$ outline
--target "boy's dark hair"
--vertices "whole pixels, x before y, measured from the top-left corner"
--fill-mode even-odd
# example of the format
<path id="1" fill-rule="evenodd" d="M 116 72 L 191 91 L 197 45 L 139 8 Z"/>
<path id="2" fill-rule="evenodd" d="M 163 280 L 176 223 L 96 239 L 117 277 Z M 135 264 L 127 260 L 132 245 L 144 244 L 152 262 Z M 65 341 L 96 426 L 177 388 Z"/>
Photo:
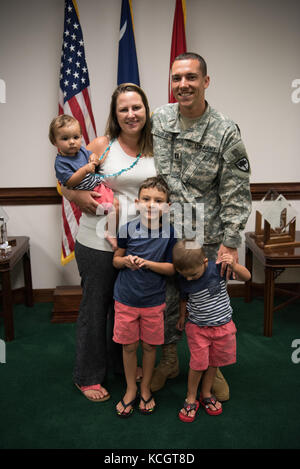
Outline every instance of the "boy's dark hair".
<path id="1" fill-rule="evenodd" d="M 147 178 L 141 185 L 140 185 L 138 193 L 138 198 L 140 197 L 140 193 L 142 189 L 153 188 L 155 188 L 160 191 L 166 194 L 167 200 L 165 201 L 169 202 L 169 190 L 168 186 L 162 177 L 158 176 L 154 177 Z"/>
<path id="2" fill-rule="evenodd" d="M 178 241 L 175 245 L 173 249 L 173 263 L 176 270 L 183 271 L 203 264 L 206 257 L 203 247 L 194 239 L 183 239 Z"/>
<path id="3" fill-rule="evenodd" d="M 203 76 L 206 76 L 207 74 L 207 65 L 205 60 L 203 57 L 196 53 L 190 52 L 186 52 L 177 56 L 174 60 L 172 65 L 173 65 L 175 61 L 181 60 L 185 60 L 190 59 L 198 60 L 201 72 L 202 72 Z"/>

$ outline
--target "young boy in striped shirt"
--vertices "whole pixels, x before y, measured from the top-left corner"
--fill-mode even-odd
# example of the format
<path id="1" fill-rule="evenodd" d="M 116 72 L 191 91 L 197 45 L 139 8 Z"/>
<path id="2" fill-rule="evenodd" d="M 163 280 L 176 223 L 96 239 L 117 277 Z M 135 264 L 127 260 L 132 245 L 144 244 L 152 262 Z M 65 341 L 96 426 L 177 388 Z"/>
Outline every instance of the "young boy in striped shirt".
<path id="1" fill-rule="evenodd" d="M 201 403 L 209 415 L 219 415 L 222 411 L 222 406 L 212 394 L 211 390 L 215 376 L 217 367 L 228 365 L 236 362 L 236 328 L 232 319 L 232 309 L 226 286 L 226 269 L 224 274 L 221 278 L 221 263 L 217 264 L 213 261 L 208 261 L 203 250 L 195 240 L 179 240 L 173 248 L 173 264 L 179 274 L 179 279 L 181 295 L 180 316 L 176 326 L 180 331 L 185 328 L 190 354 L 190 362 L 187 395 L 183 408 L 179 411 L 179 418 L 185 422 L 192 422 Z M 221 261 L 227 263 L 235 274 L 237 279 L 244 281 L 249 280 L 251 276 L 249 271 L 243 266 L 237 263 L 230 254 L 223 254 Z M 201 390 L 199 402 L 196 398 L 201 376 L 202 378 Z"/>

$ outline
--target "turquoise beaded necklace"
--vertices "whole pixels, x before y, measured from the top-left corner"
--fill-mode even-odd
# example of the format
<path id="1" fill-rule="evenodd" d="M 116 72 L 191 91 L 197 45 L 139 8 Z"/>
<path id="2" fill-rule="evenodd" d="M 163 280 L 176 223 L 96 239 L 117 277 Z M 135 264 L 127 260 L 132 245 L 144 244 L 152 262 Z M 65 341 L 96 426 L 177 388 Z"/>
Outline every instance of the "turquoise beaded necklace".
<path id="1" fill-rule="evenodd" d="M 96 176 L 101 179 L 115 177 L 120 175 L 123 173 L 128 171 L 134 167 L 138 162 L 142 154 L 143 153 L 139 153 L 133 163 L 128 167 L 118 171 L 118 172 L 106 175 L 97 174 Z M 103 159 L 105 155 L 109 150 L 111 146 L 115 139 L 112 139 L 102 155 L 100 156 L 99 161 L 99 162 Z"/>

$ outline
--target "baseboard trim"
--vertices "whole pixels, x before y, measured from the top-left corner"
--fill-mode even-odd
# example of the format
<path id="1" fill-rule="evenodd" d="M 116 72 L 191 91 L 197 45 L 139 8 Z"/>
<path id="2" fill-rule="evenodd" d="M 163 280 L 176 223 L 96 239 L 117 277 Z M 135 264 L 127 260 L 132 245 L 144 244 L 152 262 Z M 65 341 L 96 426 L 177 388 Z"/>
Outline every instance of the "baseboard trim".
<path id="1" fill-rule="evenodd" d="M 71 323 L 76 322 L 82 295 L 82 290 L 80 286 L 59 286 L 55 288 L 43 289 L 37 289 L 33 290 L 34 303 L 53 303 L 53 307 L 51 319 L 51 323 Z M 229 297 L 234 298 L 243 298 L 245 295 L 245 283 L 230 283 L 228 286 Z M 300 292 L 300 283 L 294 283 L 286 284 L 280 283 L 276 283 L 274 288 L 278 289 L 279 294 L 281 289 L 284 294 L 284 290 Z M 13 304 L 21 304 L 25 303 L 25 288 L 21 287 L 13 291 Z M 252 290 L 254 296 L 264 296 L 264 284 L 260 283 L 253 283 Z M 0 292 L 0 298 L 2 303 L 2 292 Z"/>

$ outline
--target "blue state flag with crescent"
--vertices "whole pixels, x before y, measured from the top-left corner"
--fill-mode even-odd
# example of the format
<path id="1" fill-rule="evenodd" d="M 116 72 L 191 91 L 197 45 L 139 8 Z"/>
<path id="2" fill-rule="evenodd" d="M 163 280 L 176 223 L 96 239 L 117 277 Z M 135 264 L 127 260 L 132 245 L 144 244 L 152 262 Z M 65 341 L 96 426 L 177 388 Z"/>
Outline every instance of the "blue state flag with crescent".
<path id="1" fill-rule="evenodd" d="M 140 85 L 139 74 L 136 51 L 134 32 L 133 17 L 131 7 L 131 0 L 122 0 L 121 14 L 119 47 L 118 66 L 118 76 L 117 85 L 128 82 Z"/>

